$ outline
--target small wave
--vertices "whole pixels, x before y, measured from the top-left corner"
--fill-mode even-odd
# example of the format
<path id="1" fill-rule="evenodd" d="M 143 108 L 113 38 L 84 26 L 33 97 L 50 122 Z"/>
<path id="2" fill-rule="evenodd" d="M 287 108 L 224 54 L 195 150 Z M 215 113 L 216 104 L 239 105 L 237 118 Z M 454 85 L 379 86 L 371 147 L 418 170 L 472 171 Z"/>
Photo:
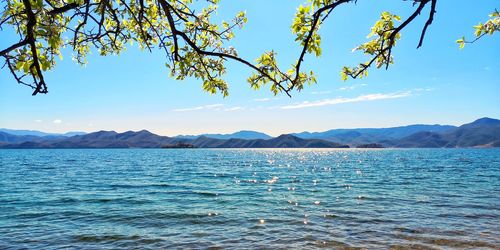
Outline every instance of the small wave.
<path id="1" fill-rule="evenodd" d="M 170 187 L 174 186 L 166 183 L 158 183 L 156 184 L 150 184 L 146 186 L 157 187 Z"/>
<path id="2" fill-rule="evenodd" d="M 64 197 L 62 198 L 61 198 L 55 201 L 57 203 L 72 203 L 79 202 L 80 200 L 75 198 L 69 197 Z"/>
<path id="3" fill-rule="evenodd" d="M 136 241 L 141 239 L 141 236 L 137 235 L 128 236 L 126 235 L 79 235 L 75 237 L 77 241 L 84 242 L 93 242 L 97 243 L 102 242 L 106 242 L 127 241 Z"/>
<path id="4" fill-rule="evenodd" d="M 147 183 L 143 184 L 112 184 L 108 186 L 114 189 L 135 189 L 154 188 L 168 188 L 173 187 L 175 186 L 170 184 L 164 183 L 152 183 L 150 184 Z"/>
<path id="5" fill-rule="evenodd" d="M 140 199 L 128 197 L 121 197 L 111 198 L 105 197 L 102 197 L 98 198 L 89 198 L 77 200 L 77 202 L 86 203 L 97 203 L 95 204 L 104 203 L 115 203 L 131 205 L 134 204 L 145 204 L 153 202 L 153 201 L 145 199 Z"/>
<path id="6" fill-rule="evenodd" d="M 215 197 L 220 195 L 217 193 L 202 191 L 195 191 L 191 193 L 202 196 Z"/>
<path id="7" fill-rule="evenodd" d="M 15 216 L 19 219 L 33 219 L 42 218 L 47 216 L 51 216 L 55 214 L 51 212 L 25 212 L 23 213 L 18 214 Z"/>

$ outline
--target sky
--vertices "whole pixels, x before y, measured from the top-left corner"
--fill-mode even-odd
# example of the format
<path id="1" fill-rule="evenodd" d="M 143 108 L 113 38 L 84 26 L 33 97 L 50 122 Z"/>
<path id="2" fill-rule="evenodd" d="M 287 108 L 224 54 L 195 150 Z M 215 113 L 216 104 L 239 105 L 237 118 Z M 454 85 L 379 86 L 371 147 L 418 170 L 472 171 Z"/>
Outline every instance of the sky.
<path id="1" fill-rule="evenodd" d="M 31 96 L 31 89 L 17 84 L 7 69 L 0 69 L 0 128 L 30 129 L 52 132 L 114 130 L 119 132 L 146 129 L 157 134 L 170 136 L 182 134 L 229 133 L 241 130 L 255 130 L 274 135 L 305 131 L 323 131 L 336 128 L 385 127 L 415 124 L 440 124 L 461 125 L 482 117 L 500 118 L 500 34 L 486 37 L 460 51 L 455 41 L 462 36 L 472 37 L 474 25 L 487 19 L 487 15 L 500 6 L 497 0 L 477 0 L 472 7 L 466 0 L 438 1 L 435 20 L 428 30 L 423 48 L 416 49 L 421 29 L 426 20 L 426 12 L 404 30 L 401 38 L 393 52 L 395 63 L 388 70 L 371 68 L 368 78 L 342 81 L 339 74 L 343 65 L 353 66 L 368 59 L 359 53 L 352 52 L 353 48 L 367 40 L 366 36 L 382 11 L 388 11 L 406 18 L 414 9 L 410 1 L 381 0 L 377 1 L 359 0 L 356 5 L 350 4 L 340 7 L 326 20 L 321 29 L 323 53 L 320 58 L 306 55 L 305 68 L 316 73 L 318 84 L 304 87 L 301 92 L 292 92 L 292 99 L 283 94 L 275 96 L 265 87 L 259 90 L 252 90 L 246 80 L 252 71 L 236 63 L 229 63 L 226 78 L 230 94 L 226 99 L 221 94 L 212 95 L 202 90 L 201 82 L 195 79 L 180 81 L 170 78 L 165 65 L 165 56 L 159 49 L 151 53 L 132 47 L 118 56 L 101 57 L 95 53 L 89 56 L 87 65 L 83 68 L 71 60 L 71 50 L 66 50 L 55 69 L 45 74 L 50 94 Z M 216 18 L 227 20 L 241 10 L 246 11 L 248 22 L 243 29 L 237 32 L 232 44 L 243 58 L 253 60 L 265 51 L 272 50 L 278 52 L 278 61 L 284 68 L 295 61 L 301 50 L 289 28 L 296 9 L 303 1 L 281 0 L 222 0 Z M 0 50 L 15 42 L 15 37 L 5 31 L 0 31 Z"/>

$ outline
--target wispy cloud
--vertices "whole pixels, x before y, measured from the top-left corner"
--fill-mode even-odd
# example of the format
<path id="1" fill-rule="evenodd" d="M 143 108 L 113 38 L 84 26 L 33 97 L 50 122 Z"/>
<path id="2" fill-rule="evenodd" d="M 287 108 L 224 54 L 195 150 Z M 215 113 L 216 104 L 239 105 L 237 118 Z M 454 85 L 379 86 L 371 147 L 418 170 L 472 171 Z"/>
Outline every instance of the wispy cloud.
<path id="1" fill-rule="evenodd" d="M 357 97 L 351 98 L 342 98 L 342 97 L 331 99 L 326 99 L 315 101 L 305 101 L 301 103 L 283 106 L 279 107 L 282 109 L 298 109 L 305 108 L 316 107 L 346 103 L 362 102 L 379 100 L 390 99 L 394 99 L 406 97 L 413 95 L 411 91 L 405 91 L 407 92 L 402 92 L 388 93 L 384 94 L 382 93 L 378 93 L 363 95 Z"/>
<path id="2" fill-rule="evenodd" d="M 34 121 L 38 123 L 44 122 L 42 120 L 38 119 Z"/>
<path id="3" fill-rule="evenodd" d="M 332 93 L 332 91 L 314 91 L 310 93 L 313 95 L 323 95 Z"/>
<path id="4" fill-rule="evenodd" d="M 281 99 L 281 97 L 274 97 L 272 98 L 257 98 L 252 100 L 252 101 L 257 102 L 264 102 L 275 101 Z"/>
<path id="5" fill-rule="evenodd" d="M 348 86 L 339 88 L 337 89 L 343 91 L 349 90 L 351 90 L 355 89 L 355 86 Z"/>
<path id="6" fill-rule="evenodd" d="M 345 91 L 352 90 L 356 89 L 360 87 L 367 86 L 367 84 L 353 84 L 355 85 L 344 86 L 336 89 L 336 91 Z M 333 93 L 333 91 L 329 90 L 325 91 L 315 91 L 309 93 L 312 95 L 325 95 Z"/>
<path id="7" fill-rule="evenodd" d="M 237 107 L 232 107 L 224 109 L 224 111 L 236 111 L 246 109 L 243 107 L 235 106 Z"/>
<path id="8" fill-rule="evenodd" d="M 62 120 L 58 119 L 57 119 L 52 122 L 55 124 L 61 124 L 62 122 Z"/>
<path id="9" fill-rule="evenodd" d="M 256 98 L 258 99 L 253 99 L 253 101 L 258 102 L 266 102 L 271 100 L 271 98 Z"/>
<path id="10" fill-rule="evenodd" d="M 209 104 L 211 105 L 207 105 L 192 107 L 186 108 L 174 109 L 171 111 L 178 112 L 194 111 L 201 110 L 214 110 L 222 108 L 225 105 L 221 104 Z"/>
<path id="11" fill-rule="evenodd" d="M 197 111 L 204 110 L 219 111 L 223 111 L 227 112 L 232 111 L 244 110 L 245 108 L 246 107 L 237 106 L 231 107 L 227 107 L 223 104 L 209 104 L 211 105 L 207 105 L 192 107 L 186 108 L 174 109 L 171 111 L 178 112 L 182 112 Z"/>
<path id="12" fill-rule="evenodd" d="M 356 88 L 365 86 L 368 84 L 354 84 L 356 85 L 352 85 L 338 88 L 337 90 L 343 91 L 352 90 L 356 89 Z"/>
<path id="13" fill-rule="evenodd" d="M 417 88 L 413 89 L 413 91 L 418 92 L 425 92 L 423 91 L 428 92 L 436 90 L 434 89 L 436 88 L 432 88 L 428 87 L 429 88 Z"/>

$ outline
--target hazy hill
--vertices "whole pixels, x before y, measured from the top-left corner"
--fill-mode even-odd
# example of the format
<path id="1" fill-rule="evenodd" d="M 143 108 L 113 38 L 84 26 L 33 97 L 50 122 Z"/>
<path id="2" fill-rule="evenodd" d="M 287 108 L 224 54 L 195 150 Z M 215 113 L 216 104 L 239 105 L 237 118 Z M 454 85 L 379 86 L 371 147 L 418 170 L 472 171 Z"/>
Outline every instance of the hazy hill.
<path id="1" fill-rule="evenodd" d="M 114 131 L 99 131 L 94 133 L 90 133 L 85 135 L 75 136 L 57 141 L 50 144 L 53 148 L 135 148 L 133 147 L 142 148 L 158 148 L 167 145 L 174 144 L 179 141 L 177 139 L 164 136 L 157 135 L 145 130 L 136 132 L 130 131 L 122 133 L 118 133 Z"/>
<path id="2" fill-rule="evenodd" d="M 249 140 L 256 139 L 271 139 L 272 137 L 264 133 L 259 132 L 255 131 L 244 130 L 229 134 L 213 134 L 191 135 L 181 135 L 175 136 L 175 138 L 188 139 L 195 139 L 201 137 L 207 137 L 217 139 L 245 139 Z"/>
<path id="3" fill-rule="evenodd" d="M 41 137 L 48 136 L 63 136 L 67 137 L 86 134 L 85 132 L 69 132 L 61 134 L 59 133 L 48 133 L 35 130 L 18 130 L 12 129 L 0 128 L 0 132 L 2 132 L 7 133 L 11 135 L 30 136 L 37 136 Z"/>
<path id="4" fill-rule="evenodd" d="M 496 147 L 500 146 L 500 120 L 489 118 L 481 118 L 471 123 L 465 124 L 461 126 L 441 133 L 431 132 L 419 132 L 392 142 L 386 143 L 396 147 Z"/>
<path id="5" fill-rule="evenodd" d="M 32 141 L 36 141 L 53 140 L 64 138 L 66 138 L 67 137 L 61 136 L 48 135 L 44 136 L 26 135 L 16 135 L 5 132 L 0 132 L 0 142 L 9 143 L 34 142 Z"/>
<path id="6" fill-rule="evenodd" d="M 395 147 L 412 148 L 432 148 L 445 147 L 448 143 L 444 136 L 438 133 L 432 132 L 418 132 L 398 140 L 394 142 L 387 142 L 384 144 Z"/>
<path id="7" fill-rule="evenodd" d="M 193 138 L 160 136 L 145 130 L 136 132 L 130 131 L 119 133 L 112 131 L 100 131 L 87 134 L 68 137 L 62 136 L 49 136 L 15 135 L 0 131 L 0 148 L 130 148 L 134 147 L 141 148 L 150 148 L 171 147 L 177 145 L 184 145 L 203 148 L 331 148 L 348 147 L 345 145 L 364 147 L 393 147 L 416 148 L 457 147 L 500 147 L 500 120 L 489 118 L 482 118 L 459 127 L 443 125 L 415 125 L 382 129 L 339 129 L 318 133 L 312 133 L 306 132 L 293 135 L 282 135 L 275 138 L 269 138 L 264 134 L 252 131 L 242 131 L 229 135 L 218 135 L 223 138 L 213 138 L 206 136 L 198 136 Z M 226 138 L 229 136 L 252 137 L 265 137 L 265 139 Z M 326 139 L 319 139 L 315 137 L 321 137 Z"/>
<path id="8" fill-rule="evenodd" d="M 328 141 L 316 139 L 304 139 L 291 135 L 280 135 L 278 137 L 266 140 L 262 139 L 249 140 L 241 139 L 234 139 L 236 138 L 225 140 L 219 139 L 215 139 L 203 136 L 196 139 L 191 142 L 194 146 L 205 148 L 344 148 L 348 146 Z"/>
<path id="9" fill-rule="evenodd" d="M 155 148 L 166 147 L 182 143 L 196 147 L 209 148 L 306 148 L 313 147 L 328 148 L 349 147 L 337 143 L 315 139 L 303 139 L 290 135 L 284 135 L 274 138 L 266 140 L 260 139 L 249 140 L 241 139 L 216 139 L 203 136 L 193 139 L 182 139 L 157 135 L 145 130 L 136 132 L 130 131 L 122 133 L 118 133 L 114 131 L 100 131 L 92 133 L 54 140 L 44 140 L 40 137 L 36 140 L 25 142 L 17 143 L 18 140 L 9 139 L 15 143 L 9 142 L 0 143 L 0 147 L 5 148 Z"/>
<path id="10" fill-rule="evenodd" d="M 454 126 L 446 125 L 426 125 L 418 124 L 414 125 L 386 128 L 368 128 L 346 129 L 335 129 L 322 132 L 307 132 L 292 134 L 301 138 L 309 139 L 313 138 L 333 141 L 345 144 L 354 145 L 366 144 L 399 139 L 420 132 L 434 132 L 438 133 L 448 131 L 457 127 Z"/>
<path id="11" fill-rule="evenodd" d="M 490 146 L 497 145 L 500 141 L 500 120 L 488 118 L 481 118 L 471 123 L 463 125 L 449 132 L 444 134 L 449 142 L 447 147 L 463 147 L 486 146 Z"/>

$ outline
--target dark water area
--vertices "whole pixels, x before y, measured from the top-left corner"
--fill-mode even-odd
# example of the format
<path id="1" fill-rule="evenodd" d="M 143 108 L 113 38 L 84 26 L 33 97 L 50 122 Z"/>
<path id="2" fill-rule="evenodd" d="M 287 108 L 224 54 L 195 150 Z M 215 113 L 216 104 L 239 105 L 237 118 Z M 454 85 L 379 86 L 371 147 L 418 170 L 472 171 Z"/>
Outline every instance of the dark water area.
<path id="1" fill-rule="evenodd" d="M 56 150 L 0 150 L 0 249 L 55 249 L 64 248 L 97 249 L 220 248 L 319 248 L 336 249 L 355 248 L 380 249 L 394 248 L 399 249 L 500 249 L 500 149 L 392 149 L 370 150 L 348 149 L 288 149 L 238 150 L 182 149 L 91 149 Z"/>

